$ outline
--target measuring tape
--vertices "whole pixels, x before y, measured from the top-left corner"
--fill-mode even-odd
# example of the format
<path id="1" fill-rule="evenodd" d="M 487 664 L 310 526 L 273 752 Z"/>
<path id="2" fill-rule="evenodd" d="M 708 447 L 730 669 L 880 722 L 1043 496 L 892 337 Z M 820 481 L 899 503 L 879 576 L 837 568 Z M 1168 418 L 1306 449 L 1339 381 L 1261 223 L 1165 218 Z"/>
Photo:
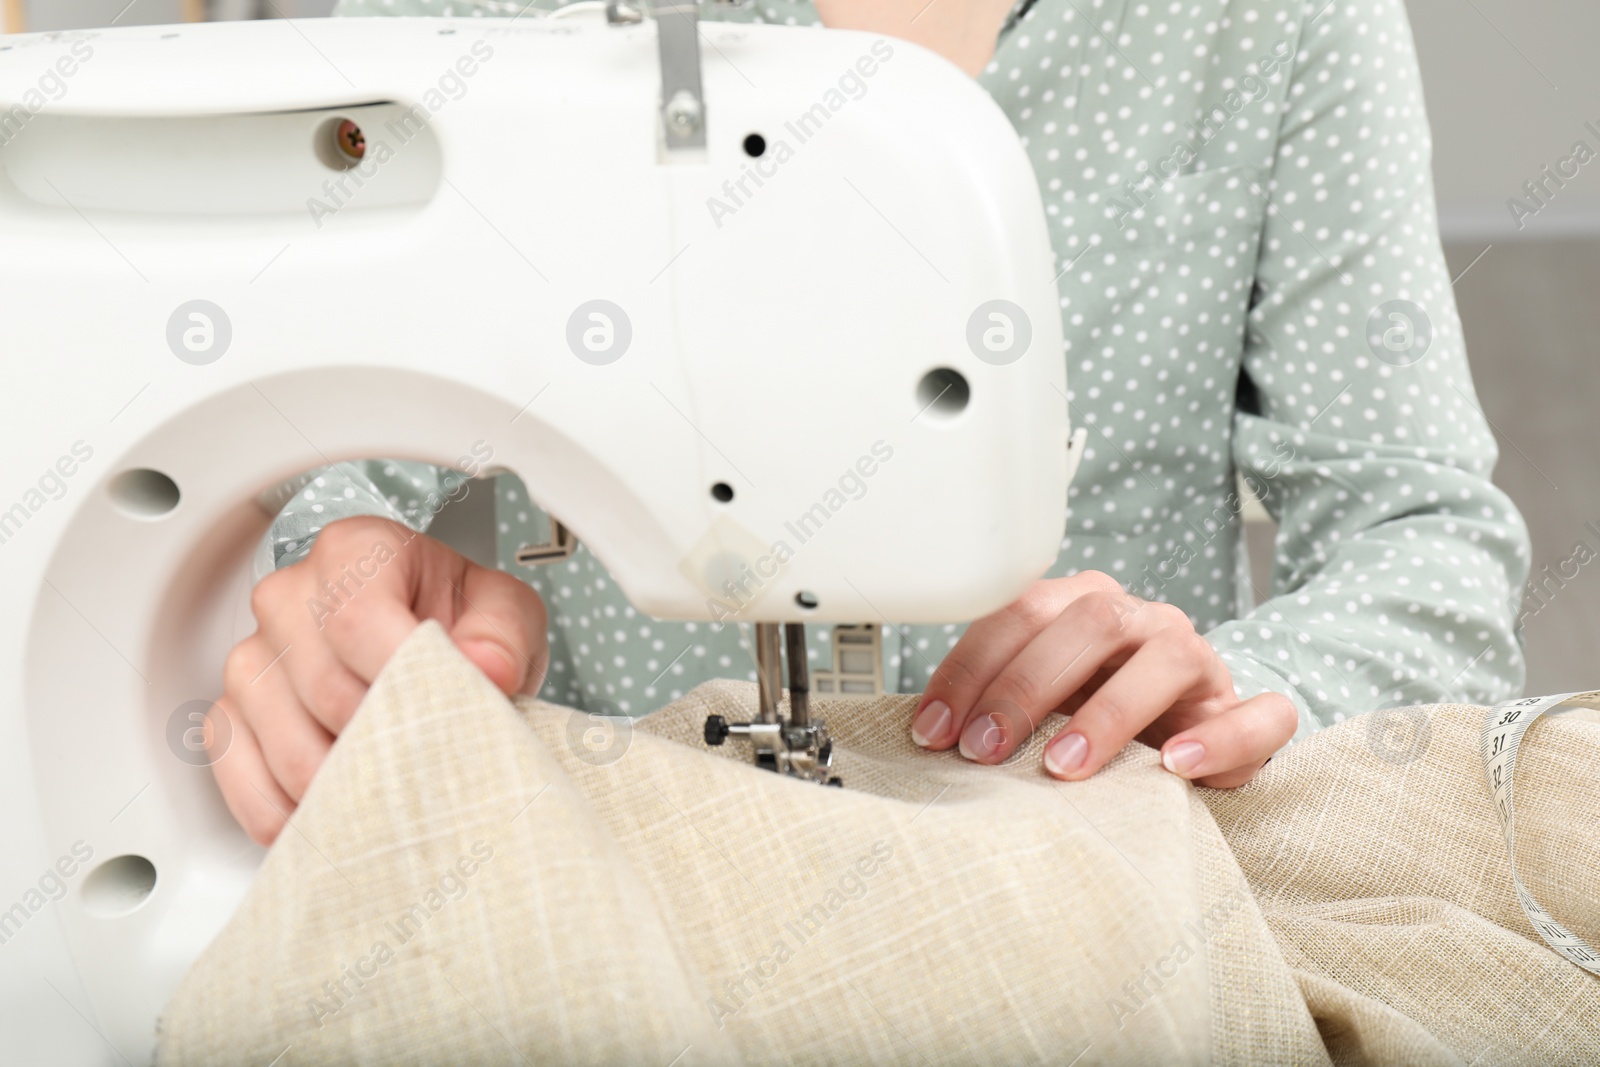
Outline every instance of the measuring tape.
<path id="1" fill-rule="evenodd" d="M 1600 976 L 1600 955 L 1550 916 L 1530 893 L 1517 873 L 1514 846 L 1513 774 L 1516 757 L 1523 735 L 1538 717 L 1556 707 L 1569 704 L 1600 709 L 1600 691 L 1525 698 L 1492 707 L 1482 732 L 1482 751 L 1486 772 L 1508 852 L 1513 882 L 1521 906 L 1536 931 L 1561 956 L 1587 972 Z"/>

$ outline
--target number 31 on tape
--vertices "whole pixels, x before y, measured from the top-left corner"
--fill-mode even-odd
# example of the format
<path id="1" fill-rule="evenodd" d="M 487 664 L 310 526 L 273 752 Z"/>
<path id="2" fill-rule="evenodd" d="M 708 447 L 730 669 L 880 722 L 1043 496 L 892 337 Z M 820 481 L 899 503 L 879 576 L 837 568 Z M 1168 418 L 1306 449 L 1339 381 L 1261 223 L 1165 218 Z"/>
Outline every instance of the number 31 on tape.
<path id="1" fill-rule="evenodd" d="M 1486 773 L 1508 852 L 1513 882 L 1519 902 L 1534 928 L 1550 947 L 1570 962 L 1588 972 L 1600 976 L 1600 954 L 1552 918 L 1530 893 L 1517 873 L 1514 846 L 1513 774 L 1517 754 L 1523 735 L 1539 716 L 1564 705 L 1600 708 L 1600 691 L 1527 698 L 1492 707 L 1482 732 L 1482 751 Z"/>

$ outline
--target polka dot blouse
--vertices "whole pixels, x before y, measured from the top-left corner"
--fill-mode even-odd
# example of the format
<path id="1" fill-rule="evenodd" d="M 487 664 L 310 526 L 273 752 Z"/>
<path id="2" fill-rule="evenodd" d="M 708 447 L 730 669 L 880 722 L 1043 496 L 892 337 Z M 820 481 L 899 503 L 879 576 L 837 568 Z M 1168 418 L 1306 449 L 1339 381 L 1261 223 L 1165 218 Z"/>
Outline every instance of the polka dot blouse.
<path id="1" fill-rule="evenodd" d="M 1497 451 L 1471 382 L 1432 197 L 1430 137 L 1412 39 L 1402 0 L 1023 0 L 1012 13 L 980 81 L 1010 118 L 1036 169 L 1057 259 L 1072 418 L 1090 433 L 1053 576 L 1100 569 L 1137 595 L 1179 605 L 1222 654 L 1243 697 L 1272 689 L 1295 699 L 1303 733 L 1373 708 L 1452 699 L 1491 702 L 1519 695 L 1525 673 L 1514 615 L 1530 557 L 1525 527 L 1512 502 L 1489 482 Z M 636 612 L 598 561 L 580 547 L 573 558 L 529 569 L 513 559 L 519 546 L 546 538 L 549 520 L 514 476 L 494 480 L 500 564 L 537 589 L 550 610 L 552 661 L 544 697 L 592 710 L 642 715 L 711 677 L 754 677 L 747 627 L 657 621 Z M 316 471 L 268 534 L 277 566 L 299 560 L 322 525 L 350 514 L 383 514 L 425 529 L 448 473 L 415 463 L 375 460 Z M 961 633 L 960 625 L 885 627 L 884 676 L 890 688 L 918 692 Z M 1241 486 L 1247 486 L 1278 523 L 1270 590 L 1253 590 L 1244 553 Z M 512 15 L 522 4 L 431 0 L 340 0 L 339 15 Z M 758 3 L 708 16 L 816 26 L 810 3 Z M 812 659 L 831 660 L 827 627 L 813 627 Z"/>

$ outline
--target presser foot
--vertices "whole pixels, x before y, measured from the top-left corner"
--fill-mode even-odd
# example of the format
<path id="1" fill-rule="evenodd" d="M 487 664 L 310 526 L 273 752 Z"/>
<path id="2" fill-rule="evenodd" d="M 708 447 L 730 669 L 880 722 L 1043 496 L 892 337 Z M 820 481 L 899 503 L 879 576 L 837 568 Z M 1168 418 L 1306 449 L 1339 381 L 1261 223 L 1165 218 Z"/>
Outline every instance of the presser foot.
<path id="1" fill-rule="evenodd" d="M 750 741 L 753 762 L 763 769 L 828 785 L 842 786 L 842 781 L 831 772 L 832 745 L 824 723 L 814 720 L 805 726 L 797 727 L 782 723 L 730 722 L 720 715 L 712 715 L 707 718 L 704 729 L 706 744 L 714 746 L 722 745 L 730 736 Z"/>
<path id="2" fill-rule="evenodd" d="M 797 623 L 782 624 L 787 652 L 790 700 L 788 716 L 783 715 L 781 682 L 782 658 L 779 642 L 780 623 L 756 623 L 755 628 L 759 705 L 757 718 L 749 722 L 730 722 L 721 715 L 710 715 L 704 725 L 704 739 L 709 746 L 719 746 L 732 736 L 749 741 L 753 763 L 764 769 L 827 785 L 842 786 L 842 781 L 832 773 L 832 743 L 824 723 L 809 715 L 808 672 L 804 625 Z"/>

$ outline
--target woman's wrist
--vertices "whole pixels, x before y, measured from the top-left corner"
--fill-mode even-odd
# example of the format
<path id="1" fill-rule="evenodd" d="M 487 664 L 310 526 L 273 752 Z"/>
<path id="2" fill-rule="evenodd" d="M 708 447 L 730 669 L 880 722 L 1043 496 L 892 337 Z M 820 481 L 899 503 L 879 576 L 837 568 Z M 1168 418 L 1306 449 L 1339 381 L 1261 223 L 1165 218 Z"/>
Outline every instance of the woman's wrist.
<path id="1" fill-rule="evenodd" d="M 815 6 L 822 22 L 828 27 L 881 33 L 917 44 L 940 54 L 975 78 L 993 56 L 999 32 L 1014 5 L 1013 0 L 816 0 Z"/>

